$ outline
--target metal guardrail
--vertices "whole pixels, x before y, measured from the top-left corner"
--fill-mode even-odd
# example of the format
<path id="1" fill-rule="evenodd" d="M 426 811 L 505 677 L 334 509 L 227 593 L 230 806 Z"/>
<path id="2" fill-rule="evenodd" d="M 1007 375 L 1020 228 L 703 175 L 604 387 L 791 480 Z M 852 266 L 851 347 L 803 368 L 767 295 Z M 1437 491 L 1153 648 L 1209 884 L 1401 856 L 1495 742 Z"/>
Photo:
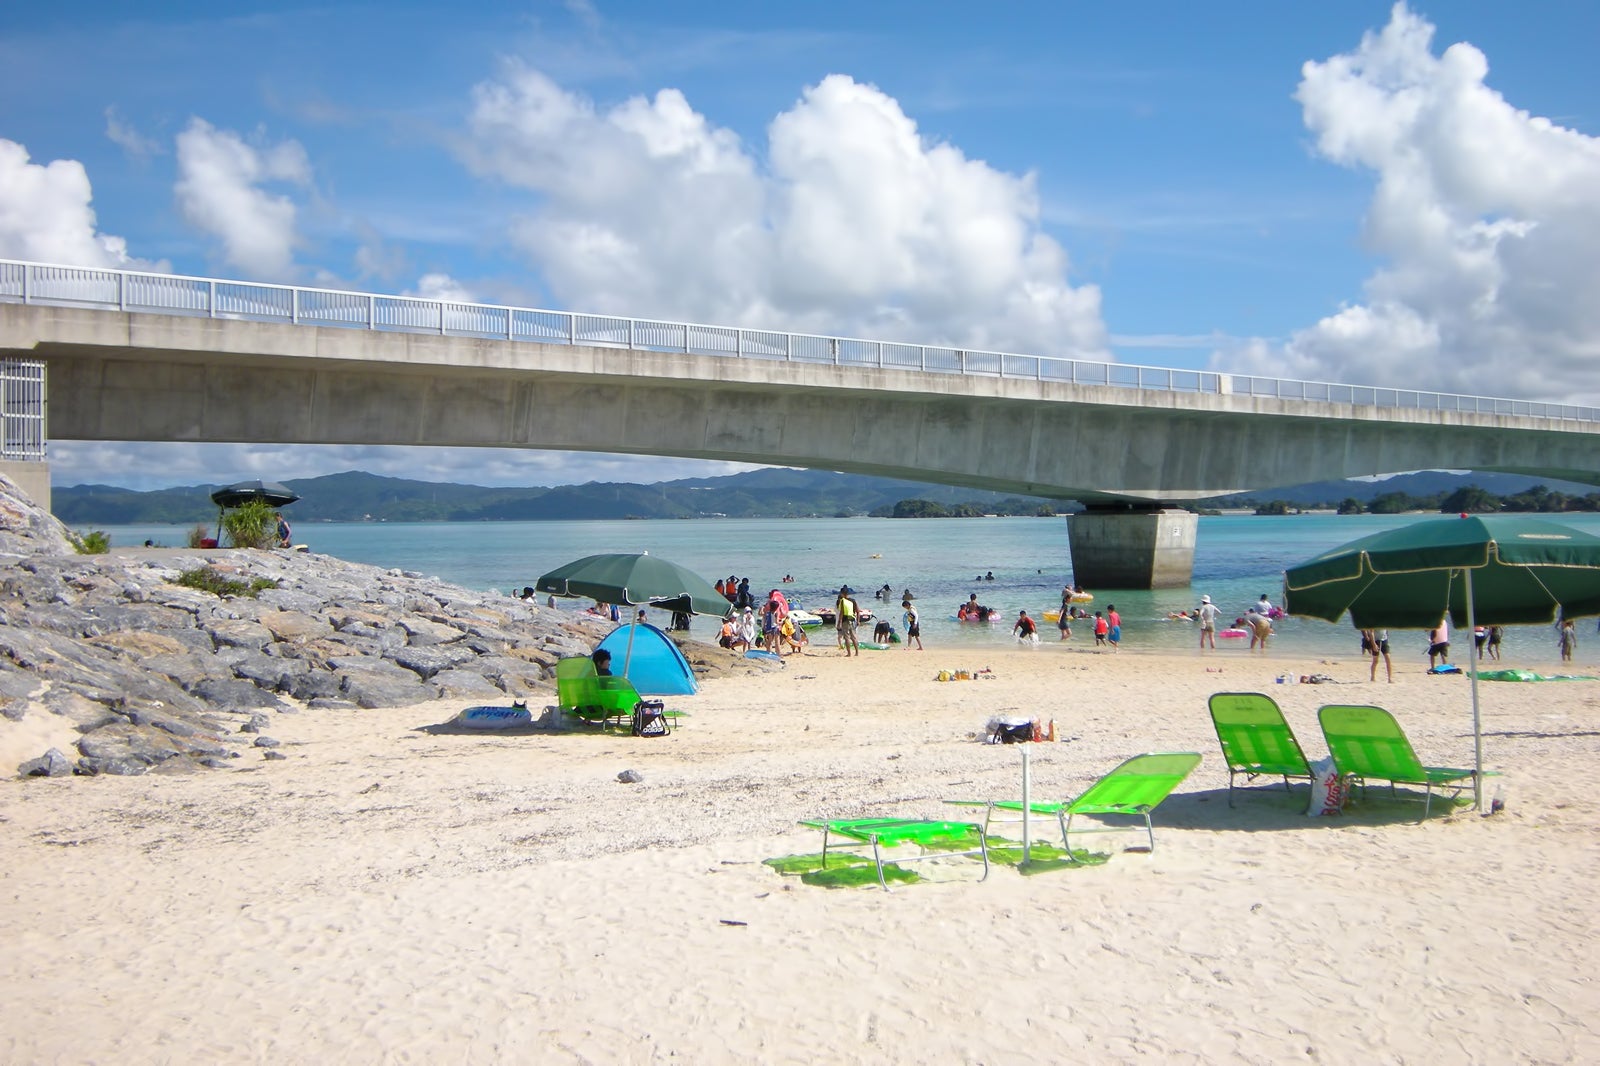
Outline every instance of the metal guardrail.
<path id="1" fill-rule="evenodd" d="M 46 370 L 44 362 L 38 359 L 0 358 L 0 459 L 19 461 L 44 461 L 47 449 L 45 392 Z"/>
<path id="2" fill-rule="evenodd" d="M 1230 394 L 1389 408 L 1523 416 L 1589 422 L 1600 421 L 1600 408 L 1528 401 L 1283 379 L 783 332 L 639 319 L 131 271 L 76 267 L 0 259 L 0 301 L 98 308 L 192 316 L 538 342 L 987 377 L 1014 378 L 1170 392 Z"/>

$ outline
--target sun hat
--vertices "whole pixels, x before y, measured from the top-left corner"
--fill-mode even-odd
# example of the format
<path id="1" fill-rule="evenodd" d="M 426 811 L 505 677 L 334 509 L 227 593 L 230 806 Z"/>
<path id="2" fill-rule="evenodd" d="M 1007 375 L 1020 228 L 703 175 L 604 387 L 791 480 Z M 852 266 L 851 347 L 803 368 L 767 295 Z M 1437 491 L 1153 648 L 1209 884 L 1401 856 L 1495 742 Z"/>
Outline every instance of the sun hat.
<path id="1" fill-rule="evenodd" d="M 1201 601 L 1203 604 L 1207 604 L 1211 603 L 1210 595 L 1203 595 Z"/>
<path id="2" fill-rule="evenodd" d="M 840 594 L 843 595 L 847 594 L 851 594 L 853 590 L 847 585 L 841 587 Z"/>

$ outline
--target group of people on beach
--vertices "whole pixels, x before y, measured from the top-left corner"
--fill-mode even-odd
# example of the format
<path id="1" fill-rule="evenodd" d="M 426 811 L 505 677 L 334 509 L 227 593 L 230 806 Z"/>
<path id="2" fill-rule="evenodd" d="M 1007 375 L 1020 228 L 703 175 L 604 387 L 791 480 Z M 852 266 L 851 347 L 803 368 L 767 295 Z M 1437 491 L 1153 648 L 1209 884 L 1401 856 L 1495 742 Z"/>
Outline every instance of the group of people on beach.
<path id="1" fill-rule="evenodd" d="M 724 648 L 736 651 L 762 650 L 780 656 L 803 653 L 810 640 L 795 617 L 787 596 L 780 590 L 775 588 L 769 591 L 758 617 L 752 602 L 738 603 L 724 620 L 718 638 L 718 644 Z M 737 598 L 753 601 L 748 592 L 748 577 L 735 586 Z M 720 592 L 734 582 L 731 577 L 728 583 L 718 582 Z"/>
<path id="2" fill-rule="evenodd" d="M 841 585 L 832 612 L 838 646 L 847 656 L 860 654 L 861 648 L 857 630 L 866 617 L 855 598 L 854 590 L 849 585 Z M 915 595 L 907 587 L 902 594 L 901 605 L 902 612 L 901 619 L 905 634 L 903 644 L 904 650 L 924 650 L 921 638 L 920 614 L 915 604 Z M 879 620 L 874 630 L 873 646 L 884 646 L 901 642 L 891 623 L 886 620 Z M 887 584 L 874 592 L 877 598 L 884 599 L 892 588 Z"/>
<path id="3" fill-rule="evenodd" d="M 1248 607 L 1242 616 L 1237 616 L 1225 636 L 1250 636 L 1249 650 L 1265 651 L 1273 631 L 1273 619 L 1283 616 L 1283 611 L 1272 604 L 1267 594 L 1263 593 L 1257 602 Z M 1208 595 L 1202 595 L 1200 605 L 1191 612 L 1183 611 L 1167 616 L 1175 620 L 1199 622 L 1198 646 L 1201 650 L 1210 649 L 1215 650 L 1220 609 Z"/>

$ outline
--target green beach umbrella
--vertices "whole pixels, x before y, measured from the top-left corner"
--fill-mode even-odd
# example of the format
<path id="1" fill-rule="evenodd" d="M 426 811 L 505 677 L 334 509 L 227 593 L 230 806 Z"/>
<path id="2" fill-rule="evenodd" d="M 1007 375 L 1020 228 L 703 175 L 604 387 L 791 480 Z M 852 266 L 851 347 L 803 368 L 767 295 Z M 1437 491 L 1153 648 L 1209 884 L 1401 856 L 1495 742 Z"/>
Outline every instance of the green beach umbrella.
<path id="1" fill-rule="evenodd" d="M 587 597 L 602 602 L 631 606 L 646 604 L 681 613 L 724 616 L 732 609 L 729 601 L 701 576 L 679 565 L 647 553 L 633 554 L 607 554 L 588 556 L 564 565 L 539 577 L 535 587 L 538 591 L 566 597 Z M 632 633 L 632 627 L 622 670 L 625 677 L 631 660 Z"/>
<path id="2" fill-rule="evenodd" d="M 1518 515 L 1466 515 L 1418 522 L 1353 541 L 1284 571 L 1284 607 L 1291 614 L 1336 622 L 1348 611 L 1356 628 L 1433 628 L 1446 615 L 1470 637 L 1475 626 L 1550 623 L 1557 619 L 1600 614 L 1600 538 L 1564 525 Z M 1482 806 L 1482 744 L 1476 660 L 1469 643 L 1468 660 L 1472 691 L 1477 803 Z"/>
<path id="3" fill-rule="evenodd" d="M 730 608 L 729 601 L 701 576 L 686 568 L 646 552 L 635 554 L 605 554 L 588 556 L 562 566 L 539 577 L 535 587 L 539 591 L 567 597 L 583 597 L 629 606 L 648 604 L 686 613 L 725 616 Z"/>

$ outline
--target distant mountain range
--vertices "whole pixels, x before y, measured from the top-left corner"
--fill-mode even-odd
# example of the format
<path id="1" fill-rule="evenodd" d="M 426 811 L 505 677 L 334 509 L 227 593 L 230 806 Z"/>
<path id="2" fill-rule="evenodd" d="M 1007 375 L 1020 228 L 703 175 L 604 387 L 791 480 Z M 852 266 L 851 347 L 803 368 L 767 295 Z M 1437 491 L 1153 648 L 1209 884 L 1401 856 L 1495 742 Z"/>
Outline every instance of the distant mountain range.
<path id="1" fill-rule="evenodd" d="M 296 521 L 480 521 L 582 519 L 861 516 L 912 497 L 944 503 L 974 503 L 986 509 L 1033 510 L 1051 502 L 935 485 L 821 471 L 771 468 L 718 477 L 685 479 L 648 485 L 598 482 L 554 487 L 499 488 L 392 478 L 355 471 L 282 483 L 302 497 L 288 514 Z M 140 492 L 101 484 L 52 488 L 52 511 L 67 525 L 186 524 L 215 520 L 217 509 L 209 496 L 219 485 L 199 485 Z"/>
<path id="2" fill-rule="evenodd" d="M 1322 506 L 1333 507 L 1346 498 L 1355 498 L 1365 504 L 1383 494 L 1404 493 L 1414 498 L 1448 494 L 1459 488 L 1475 485 L 1496 496 L 1509 496 L 1540 484 L 1555 492 L 1583 497 L 1600 491 L 1597 486 L 1521 475 L 1489 472 L 1473 472 L 1419 471 L 1374 481 L 1364 480 L 1322 481 L 1284 488 L 1236 493 L 1203 502 L 1208 506 L 1226 508 L 1252 506 L 1274 500 L 1282 500 L 1301 507 Z"/>
<path id="3" fill-rule="evenodd" d="M 391 478 L 356 471 L 284 482 L 302 497 L 290 513 L 294 521 L 477 521 L 581 519 L 858 516 L 886 510 L 903 499 L 922 499 L 947 505 L 970 504 L 981 510 L 1028 514 L 1041 507 L 1069 510 L 1061 501 L 1025 498 L 914 482 L 821 471 L 771 468 L 718 477 L 684 479 L 653 484 L 599 483 L 553 487 L 502 488 Z M 1474 484 L 1496 495 L 1509 495 L 1541 483 L 1556 491 L 1585 496 L 1596 487 L 1508 474 L 1426 471 L 1375 481 L 1324 481 L 1299 486 L 1234 494 L 1203 502 L 1208 507 L 1242 507 L 1279 499 L 1300 507 L 1331 506 L 1351 497 L 1365 502 L 1391 491 L 1426 497 Z M 219 485 L 199 485 L 140 492 L 101 484 L 52 488 L 54 514 L 68 525 L 188 524 L 213 520 L 217 512 L 209 496 Z"/>

